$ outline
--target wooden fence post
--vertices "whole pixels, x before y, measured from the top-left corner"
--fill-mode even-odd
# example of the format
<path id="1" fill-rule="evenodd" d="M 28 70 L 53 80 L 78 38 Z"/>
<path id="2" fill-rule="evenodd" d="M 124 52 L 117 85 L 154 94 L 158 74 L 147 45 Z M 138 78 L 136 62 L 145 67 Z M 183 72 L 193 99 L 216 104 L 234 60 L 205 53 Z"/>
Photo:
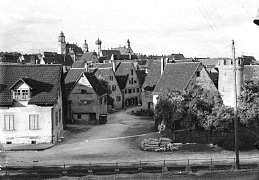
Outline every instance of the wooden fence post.
<path id="1" fill-rule="evenodd" d="M 162 168 L 162 172 L 167 172 L 168 170 L 166 166 L 166 160 L 164 160 L 164 163 Z"/>

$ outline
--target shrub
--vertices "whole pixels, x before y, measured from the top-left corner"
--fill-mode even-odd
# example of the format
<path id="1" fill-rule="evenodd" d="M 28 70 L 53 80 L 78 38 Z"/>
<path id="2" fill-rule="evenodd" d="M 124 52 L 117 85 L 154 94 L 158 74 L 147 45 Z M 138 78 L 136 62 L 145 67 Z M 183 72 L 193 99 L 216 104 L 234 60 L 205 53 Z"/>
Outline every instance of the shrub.
<path id="1" fill-rule="evenodd" d="M 239 150 L 244 151 L 250 150 L 254 148 L 254 145 L 257 140 L 256 136 L 252 135 L 253 134 L 244 133 L 240 133 L 239 136 Z M 220 147 L 221 147 L 226 150 L 230 150 L 233 151 L 235 150 L 235 146 L 234 135 L 230 136 L 229 136 L 221 138 L 216 141 L 216 144 Z"/>

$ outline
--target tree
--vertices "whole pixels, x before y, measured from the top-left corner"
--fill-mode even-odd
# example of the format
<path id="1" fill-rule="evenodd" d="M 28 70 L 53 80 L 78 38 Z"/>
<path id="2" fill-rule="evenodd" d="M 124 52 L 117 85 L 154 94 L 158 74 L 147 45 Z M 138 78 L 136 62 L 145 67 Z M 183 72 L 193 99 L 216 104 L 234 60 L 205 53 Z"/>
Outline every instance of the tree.
<path id="1" fill-rule="evenodd" d="M 217 109 L 222 106 L 223 102 L 218 92 L 212 92 L 201 87 L 196 84 L 188 93 L 184 92 L 171 92 L 167 90 L 160 95 L 158 99 L 158 103 L 155 110 L 155 119 L 157 125 L 163 122 L 167 128 L 173 129 L 175 126 L 175 122 L 180 121 L 184 128 L 191 129 L 191 130 L 198 129 L 211 129 L 216 123 L 208 123 L 207 118 Z M 211 118 L 214 116 L 210 116 L 210 120 L 216 121 L 216 118 Z"/>
<path id="2" fill-rule="evenodd" d="M 172 92 L 168 91 L 170 90 L 165 90 L 158 98 L 158 104 L 156 105 L 155 112 L 155 118 L 156 126 L 157 126 L 162 123 L 165 125 L 165 129 L 169 129 L 173 128 L 174 124 L 176 121 L 181 119 L 182 115 L 182 105 L 183 97 L 180 93 Z"/>
<path id="3" fill-rule="evenodd" d="M 240 119 L 240 124 L 246 127 L 253 128 L 258 127 L 259 109 L 259 86 L 258 82 L 254 81 L 252 81 L 244 83 L 243 88 L 243 90 L 239 98 L 239 105 L 238 112 Z"/>
<path id="4" fill-rule="evenodd" d="M 114 100 L 111 96 L 112 92 L 110 88 L 109 87 L 109 83 L 103 79 L 98 79 L 98 80 L 102 85 L 105 90 L 106 90 L 107 94 L 107 104 L 109 105 L 113 105 Z"/>

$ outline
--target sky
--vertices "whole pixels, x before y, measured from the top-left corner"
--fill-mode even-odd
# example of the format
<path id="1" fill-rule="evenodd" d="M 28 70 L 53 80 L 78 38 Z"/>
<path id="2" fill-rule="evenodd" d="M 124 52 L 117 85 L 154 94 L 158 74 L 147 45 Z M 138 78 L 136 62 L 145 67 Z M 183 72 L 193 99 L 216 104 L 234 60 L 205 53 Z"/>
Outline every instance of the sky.
<path id="1" fill-rule="evenodd" d="M 259 61 L 259 27 L 252 22 L 256 17 L 259 6 L 259 0 L 145 0 L 46 0 L 0 0 L 0 51 L 8 52 L 15 51 L 26 53 L 36 53 L 46 51 L 57 51 L 57 43 L 58 35 L 62 29 L 66 37 L 66 42 L 75 43 L 82 47 L 85 39 L 88 44 L 90 51 L 98 50 L 94 42 L 99 38 L 102 42 L 102 49 L 108 49 L 126 45 L 127 38 L 131 41 L 131 46 L 134 52 L 149 55 L 162 55 L 176 53 L 183 53 L 185 57 L 231 57 L 231 41 L 235 40 L 236 56 L 245 55 L 252 55 Z"/>

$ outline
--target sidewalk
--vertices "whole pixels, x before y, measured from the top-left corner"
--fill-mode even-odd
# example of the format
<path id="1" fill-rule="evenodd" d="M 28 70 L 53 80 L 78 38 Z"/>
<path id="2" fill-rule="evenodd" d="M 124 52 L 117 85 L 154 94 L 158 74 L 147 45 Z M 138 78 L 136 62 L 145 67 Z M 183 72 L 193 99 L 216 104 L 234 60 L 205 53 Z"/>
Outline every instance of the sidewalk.
<path id="1" fill-rule="evenodd" d="M 6 151 L 42 151 L 50 148 L 54 146 L 56 144 L 49 144 L 45 143 L 47 144 L 7 144 L 3 145 L 3 149 Z"/>

